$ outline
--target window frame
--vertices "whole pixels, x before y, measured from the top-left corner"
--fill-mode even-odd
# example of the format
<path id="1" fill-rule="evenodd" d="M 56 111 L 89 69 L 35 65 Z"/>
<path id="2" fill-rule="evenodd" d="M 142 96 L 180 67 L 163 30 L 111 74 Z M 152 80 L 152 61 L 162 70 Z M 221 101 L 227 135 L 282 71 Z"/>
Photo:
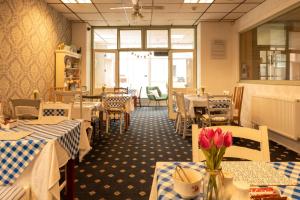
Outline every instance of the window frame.
<path id="1" fill-rule="evenodd" d="M 158 50 L 158 49 L 163 51 L 164 50 L 169 50 L 171 48 L 170 37 L 170 29 L 164 28 L 147 28 L 144 33 L 145 35 L 145 49 L 149 51 L 154 50 Z M 165 31 L 167 31 L 167 47 L 148 47 L 148 31 L 162 31 L 160 30 Z"/>

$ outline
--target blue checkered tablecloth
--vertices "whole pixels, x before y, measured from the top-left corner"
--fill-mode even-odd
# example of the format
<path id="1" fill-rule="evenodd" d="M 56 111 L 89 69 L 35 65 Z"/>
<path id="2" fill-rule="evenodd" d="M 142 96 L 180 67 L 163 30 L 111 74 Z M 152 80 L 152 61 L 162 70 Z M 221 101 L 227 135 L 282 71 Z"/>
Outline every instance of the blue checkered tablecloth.
<path id="1" fill-rule="evenodd" d="M 157 179 L 157 200 L 178 200 L 182 199 L 180 195 L 173 190 L 173 183 L 172 176 L 175 169 L 176 165 L 180 164 L 183 167 L 188 167 L 197 170 L 202 173 L 204 173 L 204 164 L 200 162 L 199 163 L 189 162 L 170 162 L 157 169 L 157 177 L 153 177 Z M 284 172 L 284 174 L 294 180 L 297 180 L 298 184 L 297 186 L 282 186 L 278 187 L 283 195 L 290 197 L 293 200 L 300 200 L 300 162 L 275 162 L 271 163 L 275 169 Z M 200 197 L 193 199 L 196 200 L 201 199 L 201 195 Z"/>
<path id="2" fill-rule="evenodd" d="M 19 121 L 18 127 L 8 130 L 13 132 L 18 131 L 27 131 L 32 132 L 32 134 L 20 140 L 16 141 L 0 141 L 0 153 L 1 151 L 0 160 L 0 185 L 5 185 L 14 183 L 14 182 L 34 158 L 41 150 L 46 143 L 50 140 L 57 140 L 60 145 L 66 150 L 72 159 L 75 159 L 79 151 L 80 127 L 80 121 L 70 120 L 59 123 L 60 124 L 55 125 L 28 125 L 24 123 L 27 121 Z"/>

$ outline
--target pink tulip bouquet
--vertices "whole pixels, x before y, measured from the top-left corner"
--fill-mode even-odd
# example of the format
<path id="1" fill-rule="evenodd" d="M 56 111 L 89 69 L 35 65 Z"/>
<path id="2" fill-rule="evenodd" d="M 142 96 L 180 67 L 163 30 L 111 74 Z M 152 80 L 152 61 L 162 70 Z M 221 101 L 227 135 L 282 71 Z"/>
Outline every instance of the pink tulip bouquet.
<path id="1" fill-rule="evenodd" d="M 222 199 L 223 187 L 223 176 L 221 168 L 221 162 L 227 148 L 232 145 L 232 132 L 224 132 L 219 128 L 214 129 L 208 128 L 203 128 L 199 135 L 198 144 L 206 158 L 206 172 L 204 184 L 204 200 L 218 200 Z"/>
<path id="2" fill-rule="evenodd" d="M 232 145 L 232 133 L 230 132 L 223 132 L 221 128 L 218 128 L 214 130 L 210 128 L 203 128 L 200 133 L 199 136 L 198 144 L 200 148 L 204 154 L 206 158 L 206 162 L 207 168 L 211 169 L 212 170 L 219 169 L 223 157 L 225 153 L 226 149 Z"/>

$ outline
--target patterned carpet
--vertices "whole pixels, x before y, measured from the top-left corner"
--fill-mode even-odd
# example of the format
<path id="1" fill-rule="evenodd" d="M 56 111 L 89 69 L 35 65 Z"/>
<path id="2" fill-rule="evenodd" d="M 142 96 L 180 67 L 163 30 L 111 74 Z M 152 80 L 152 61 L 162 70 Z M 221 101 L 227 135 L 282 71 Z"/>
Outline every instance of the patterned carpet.
<path id="1" fill-rule="evenodd" d="M 172 121 L 168 120 L 166 108 L 155 108 L 148 107 L 144 108 L 138 108 L 131 116 L 131 125 L 129 130 L 120 136 L 117 125 L 108 138 L 101 137 L 101 139 L 95 143 L 93 149 L 85 158 L 83 162 L 76 166 L 76 199 L 121 200 L 144 200 L 148 199 L 152 183 L 152 176 L 154 172 L 155 163 L 158 161 L 191 161 L 191 138 L 183 139 L 177 134 L 175 134 Z M 300 161 L 300 155 L 287 149 L 286 148 L 271 141 L 270 143 L 271 161 Z M 246 141 L 235 141 L 241 145 Z M 256 147 L 255 142 L 247 144 Z"/>

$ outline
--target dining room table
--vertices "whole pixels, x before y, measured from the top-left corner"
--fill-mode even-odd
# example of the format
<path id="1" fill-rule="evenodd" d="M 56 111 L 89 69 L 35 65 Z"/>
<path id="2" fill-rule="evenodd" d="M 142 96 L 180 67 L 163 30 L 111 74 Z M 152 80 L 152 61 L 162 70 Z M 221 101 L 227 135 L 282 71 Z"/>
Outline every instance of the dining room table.
<path id="1" fill-rule="evenodd" d="M 0 129 L 0 150 L 1 154 L 0 159 L 1 166 L 0 171 L 0 187 L 5 189 L 5 186 L 11 186 L 19 188 L 29 188 L 29 198 L 39 200 L 60 199 L 60 187 L 59 182 L 60 178 L 60 168 L 66 165 L 66 199 L 74 199 L 75 185 L 75 159 L 79 156 L 85 155 L 91 148 L 87 140 L 87 136 L 82 126 L 83 120 L 64 120 L 60 122 L 42 124 L 29 120 L 17 120 L 17 126 L 8 130 L 4 129 Z"/>
<path id="2" fill-rule="evenodd" d="M 187 109 L 188 113 L 191 117 L 192 118 L 196 118 L 196 112 L 195 114 L 196 109 L 202 109 L 201 112 L 202 113 L 204 113 L 206 108 L 207 108 L 208 104 L 208 95 L 206 94 L 201 95 L 191 94 L 188 94 L 184 95 L 186 111 Z M 228 101 L 228 98 L 223 98 L 219 97 L 215 100 L 218 101 L 220 105 L 224 104 L 224 101 Z M 231 111 L 232 113 L 232 110 Z"/>
<path id="3" fill-rule="evenodd" d="M 256 187 L 269 185 L 279 190 L 281 195 L 288 197 L 289 200 L 300 200 L 300 162 L 266 162 L 244 161 L 222 161 L 222 170 L 229 172 L 233 175 L 233 181 L 242 181 Z M 205 168 L 205 162 L 157 162 L 155 168 L 149 200 L 178 200 L 183 199 L 174 189 L 174 184 L 173 175 L 177 166 L 193 169 L 204 176 Z M 203 199 L 201 192 L 197 197 L 193 198 L 194 200 Z M 234 190 L 227 191 L 225 187 L 225 191 L 231 195 L 234 195 Z"/>

